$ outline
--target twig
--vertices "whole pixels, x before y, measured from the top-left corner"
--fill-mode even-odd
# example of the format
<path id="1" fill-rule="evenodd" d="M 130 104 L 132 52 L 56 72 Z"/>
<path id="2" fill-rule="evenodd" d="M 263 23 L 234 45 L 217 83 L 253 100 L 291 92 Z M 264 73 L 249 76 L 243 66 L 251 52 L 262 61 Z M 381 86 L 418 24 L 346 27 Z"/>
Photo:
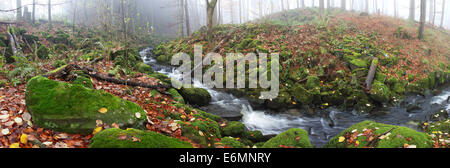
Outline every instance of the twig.
<path id="1" fill-rule="evenodd" d="M 391 128 L 391 129 L 384 133 L 377 136 L 371 141 L 366 145 L 368 146 L 376 147 L 374 146 L 376 146 L 378 142 L 380 137 L 387 134 L 395 129 L 393 128 Z"/>

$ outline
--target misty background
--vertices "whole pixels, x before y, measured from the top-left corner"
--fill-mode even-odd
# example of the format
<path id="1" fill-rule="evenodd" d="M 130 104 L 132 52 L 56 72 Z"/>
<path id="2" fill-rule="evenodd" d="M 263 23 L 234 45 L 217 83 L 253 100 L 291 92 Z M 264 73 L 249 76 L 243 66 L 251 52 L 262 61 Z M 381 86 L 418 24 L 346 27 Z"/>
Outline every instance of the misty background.
<path id="1" fill-rule="evenodd" d="M 135 29 L 172 37 L 183 36 L 190 34 L 195 31 L 206 25 L 206 4 L 205 0 L 51 0 L 51 13 L 53 21 L 57 21 L 84 26 L 89 25 L 93 25 L 100 26 L 110 24 L 105 22 L 108 18 L 114 20 L 115 17 L 125 17 L 136 26 Z M 289 9 L 302 8 L 302 0 L 219 0 L 217 4 L 214 20 L 214 24 L 236 24 L 251 21 L 270 14 Z M 407 19 L 409 15 L 410 7 L 410 0 L 346 0 L 346 9 L 351 10 L 365 12 L 365 3 L 369 1 L 369 13 L 378 13 L 385 15 Z M 434 0 L 434 4 L 429 0 L 427 3 L 427 15 L 426 19 L 429 24 L 450 29 L 450 2 L 443 3 L 446 0 Z M 0 0 L 0 21 L 14 21 L 19 7 L 16 0 Z M 37 21 L 43 21 L 48 20 L 48 6 L 49 0 L 35 0 L 35 16 Z M 27 9 L 30 13 L 33 8 L 33 0 L 21 0 L 21 12 L 24 13 Z M 305 7 L 319 7 L 319 0 L 304 0 Z M 415 20 L 418 21 L 420 16 L 420 0 L 415 0 Z M 330 7 L 341 8 L 341 0 L 330 0 Z M 434 21 L 429 15 L 433 13 L 434 17 Z M 127 7 L 122 9 L 123 2 Z M 324 7 L 329 8 L 326 1 Z M 188 26 L 184 23 L 189 22 Z M 127 10 L 122 13 L 123 9 Z M 118 22 L 116 26 L 120 26 Z M 118 18 L 116 21 L 120 22 Z"/>

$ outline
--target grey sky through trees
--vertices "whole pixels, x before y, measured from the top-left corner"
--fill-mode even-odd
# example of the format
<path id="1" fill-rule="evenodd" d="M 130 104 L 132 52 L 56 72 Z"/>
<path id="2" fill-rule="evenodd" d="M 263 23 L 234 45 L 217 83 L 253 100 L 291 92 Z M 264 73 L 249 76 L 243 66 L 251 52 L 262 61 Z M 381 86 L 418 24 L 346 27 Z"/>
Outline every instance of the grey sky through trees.
<path id="1" fill-rule="evenodd" d="M 191 32 L 197 30 L 206 25 L 206 7 L 205 0 L 184 0 L 188 3 L 187 7 L 180 7 L 181 0 L 125 0 L 126 3 L 133 4 L 136 10 L 133 14 L 139 15 L 139 19 L 134 22 L 139 22 L 141 27 L 145 27 L 148 25 L 157 33 L 176 36 L 180 31 L 180 19 L 181 11 L 188 9 Z M 120 11 L 118 3 L 122 0 L 74 0 L 51 0 L 52 4 L 52 20 L 57 21 L 73 22 L 74 10 L 77 10 L 76 18 L 75 24 L 89 25 L 101 23 L 99 15 L 103 15 L 105 10 L 109 9 L 113 1 L 116 4 L 112 12 L 119 15 Z M 216 12 L 220 10 L 221 14 L 216 16 L 221 18 L 220 23 L 224 24 L 244 22 L 259 18 L 260 14 L 265 15 L 282 10 L 282 5 L 280 0 L 219 0 Z M 398 6 L 398 18 L 409 19 L 410 0 L 398 0 L 395 6 L 393 0 L 375 0 L 368 0 L 370 13 L 376 13 L 375 5 L 383 15 L 394 16 L 395 8 L 393 7 Z M 443 0 L 435 0 L 436 5 L 435 10 L 435 19 L 434 24 L 440 27 L 443 20 L 443 27 L 450 29 L 450 2 L 447 1 L 443 7 Z M 16 0 L 0 0 L 0 20 L 16 20 L 16 11 L 3 12 L 7 10 L 17 9 Z M 47 8 L 48 0 L 36 0 L 36 19 L 48 19 L 48 10 Z M 366 0 L 354 0 L 352 5 L 351 0 L 347 0 L 346 9 L 364 12 Z M 284 8 L 295 9 L 301 1 L 293 0 L 284 0 Z M 415 20 L 418 21 L 420 16 L 420 0 L 415 0 Z M 314 4 L 319 9 L 319 0 L 304 0 L 305 6 L 310 7 Z M 32 6 L 33 0 L 21 0 L 22 7 L 28 5 L 28 10 L 32 11 Z M 341 0 L 330 0 L 335 7 L 340 8 Z M 429 11 L 431 3 L 427 3 L 427 23 L 430 22 Z M 442 20 L 442 9 L 446 11 Z M 187 32 L 185 24 L 182 32 Z M 326 2 L 324 8 L 328 8 Z"/>

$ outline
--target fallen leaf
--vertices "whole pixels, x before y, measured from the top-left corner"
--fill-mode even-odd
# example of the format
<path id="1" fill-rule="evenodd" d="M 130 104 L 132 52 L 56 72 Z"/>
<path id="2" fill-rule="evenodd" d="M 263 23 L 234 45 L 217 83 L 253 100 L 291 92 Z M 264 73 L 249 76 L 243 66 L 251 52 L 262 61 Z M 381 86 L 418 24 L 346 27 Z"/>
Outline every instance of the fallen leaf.
<path id="1" fill-rule="evenodd" d="M 102 127 L 98 127 L 96 128 L 95 128 L 92 134 L 94 135 L 101 131 L 103 128 Z"/>
<path id="2" fill-rule="evenodd" d="M 107 112 L 108 110 L 105 108 L 101 108 L 97 111 L 103 114 Z"/>
<path id="3" fill-rule="evenodd" d="M 22 134 L 20 137 L 20 141 L 22 144 L 26 144 L 28 139 L 28 138 L 27 134 Z"/>
<path id="4" fill-rule="evenodd" d="M 339 141 L 340 143 L 344 142 L 345 138 L 346 137 L 341 136 L 340 138 L 339 136 Z"/>
<path id="5" fill-rule="evenodd" d="M 20 148 L 20 144 L 18 143 L 15 143 L 11 144 L 9 148 Z"/>

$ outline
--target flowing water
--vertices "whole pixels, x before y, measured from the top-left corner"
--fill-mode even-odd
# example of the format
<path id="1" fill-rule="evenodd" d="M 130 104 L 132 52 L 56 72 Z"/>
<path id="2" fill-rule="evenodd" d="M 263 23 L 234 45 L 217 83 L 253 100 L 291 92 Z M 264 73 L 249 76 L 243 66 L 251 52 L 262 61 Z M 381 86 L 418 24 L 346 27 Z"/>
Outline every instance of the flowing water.
<path id="1" fill-rule="evenodd" d="M 274 114 L 267 111 L 262 111 L 254 110 L 246 99 L 238 98 L 228 93 L 207 88 L 198 81 L 194 81 L 194 87 L 204 88 L 211 94 L 212 98 L 211 104 L 205 107 L 201 107 L 200 109 L 227 119 L 235 120 L 239 120 L 246 125 L 249 130 L 259 130 L 265 135 L 279 134 L 291 128 L 301 128 L 307 130 L 312 144 L 317 147 L 321 147 L 329 141 L 329 139 L 338 134 L 345 129 L 356 123 L 366 120 L 371 120 L 388 124 L 406 126 L 415 129 L 418 127 L 412 121 L 418 121 L 427 120 L 429 116 L 442 109 L 450 113 L 450 104 L 449 100 L 450 94 L 450 86 L 441 87 L 440 92 L 434 96 L 429 94 L 424 96 L 418 95 L 407 95 L 403 103 L 392 106 L 379 109 L 374 113 L 370 114 L 361 114 L 354 111 L 344 111 L 334 108 L 330 108 L 322 110 L 316 116 L 302 115 L 296 110 L 278 114 Z M 150 48 L 140 51 L 145 63 L 151 65 L 153 70 L 167 75 L 172 78 L 180 79 L 182 75 L 171 66 L 158 64 L 152 54 L 152 49 Z M 420 108 L 407 112 L 407 105 L 413 105 Z"/>

